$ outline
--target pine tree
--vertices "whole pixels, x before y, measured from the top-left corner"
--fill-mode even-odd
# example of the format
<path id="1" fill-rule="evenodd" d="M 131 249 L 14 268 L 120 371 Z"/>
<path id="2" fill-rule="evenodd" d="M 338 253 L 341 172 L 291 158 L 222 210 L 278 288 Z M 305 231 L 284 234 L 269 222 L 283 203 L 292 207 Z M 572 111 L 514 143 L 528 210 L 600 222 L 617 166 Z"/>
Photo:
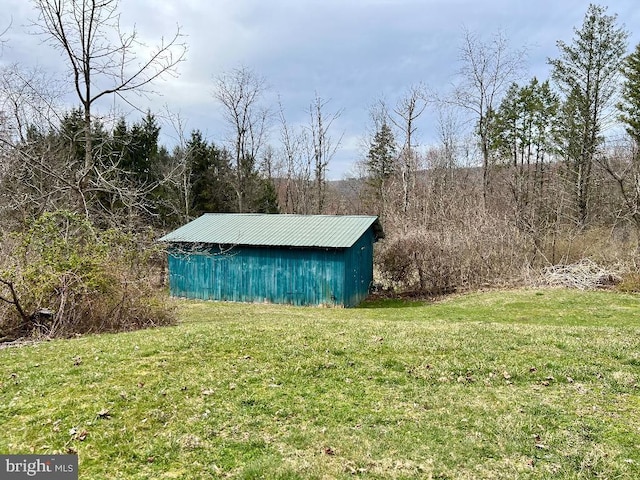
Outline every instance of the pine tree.
<path id="1" fill-rule="evenodd" d="M 592 166 L 602 140 L 602 124 L 604 115 L 617 89 L 617 81 L 627 44 L 628 33 L 617 25 L 617 15 L 606 15 L 606 7 L 591 4 L 588 9 L 581 29 L 576 30 L 572 45 L 560 41 L 556 43 L 561 53 L 558 59 L 549 59 L 552 70 L 552 78 L 565 97 L 566 102 L 571 102 L 565 110 L 575 116 L 570 121 L 580 127 L 576 129 L 565 129 L 565 133 L 577 136 L 577 138 L 564 138 L 560 144 L 570 148 L 563 152 L 575 195 L 576 215 L 576 224 L 583 229 L 588 222 L 592 176 Z"/>
<path id="2" fill-rule="evenodd" d="M 620 112 L 620 119 L 625 125 L 627 132 L 633 140 L 637 148 L 640 147 L 640 44 L 638 44 L 633 53 L 626 57 L 622 69 L 624 80 L 622 88 L 622 101 L 617 105 Z"/>
<path id="3" fill-rule="evenodd" d="M 390 127 L 387 123 L 383 123 L 380 128 L 376 133 L 373 139 L 369 150 L 366 164 L 370 180 L 377 182 L 386 180 L 394 173 L 397 156 L 397 147 L 393 133 Z"/>
<path id="4" fill-rule="evenodd" d="M 123 164 L 123 168 L 132 174 L 134 183 L 139 186 L 148 186 L 157 179 L 158 173 L 155 168 L 158 158 L 158 144 L 160 129 L 154 116 L 148 111 L 144 118 L 139 122 L 134 124 L 129 133 L 130 139 L 127 149 L 126 163 Z"/>
<path id="5" fill-rule="evenodd" d="M 545 166 L 553 146 L 553 137 L 557 129 L 557 116 L 559 105 L 559 98 L 552 92 L 548 81 L 541 83 L 534 77 L 527 86 L 521 87 L 514 83 L 508 90 L 500 106 L 493 119 L 491 145 L 491 150 L 506 164 L 510 171 L 510 186 L 515 205 L 516 223 L 523 230 L 535 233 L 539 230 L 539 223 L 543 220 L 541 213 L 544 204 L 543 191 L 546 187 L 547 177 Z"/>
<path id="6" fill-rule="evenodd" d="M 187 153 L 190 166 L 191 204 L 191 215 L 195 217 L 208 212 L 227 212 L 231 211 L 235 199 L 230 181 L 230 155 L 224 150 L 220 150 L 213 144 L 209 144 L 203 137 L 199 130 L 194 130 L 187 144 Z"/>
<path id="7" fill-rule="evenodd" d="M 373 191 L 381 212 L 384 210 L 385 196 L 385 187 L 387 182 L 396 171 L 396 164 L 398 157 L 398 149 L 391 127 L 384 121 L 379 129 L 375 134 L 370 146 L 365 165 L 367 170 L 367 182 Z"/>
<path id="8" fill-rule="evenodd" d="M 623 210 L 634 223 L 638 231 L 640 231 L 640 44 L 637 44 L 633 53 L 626 57 L 622 67 L 622 72 L 624 79 L 622 86 L 621 99 L 617 106 L 619 111 L 619 117 L 625 128 L 631 142 L 627 145 L 628 149 L 619 151 L 614 155 L 604 157 L 602 162 L 605 169 L 614 180 L 623 201 Z"/>

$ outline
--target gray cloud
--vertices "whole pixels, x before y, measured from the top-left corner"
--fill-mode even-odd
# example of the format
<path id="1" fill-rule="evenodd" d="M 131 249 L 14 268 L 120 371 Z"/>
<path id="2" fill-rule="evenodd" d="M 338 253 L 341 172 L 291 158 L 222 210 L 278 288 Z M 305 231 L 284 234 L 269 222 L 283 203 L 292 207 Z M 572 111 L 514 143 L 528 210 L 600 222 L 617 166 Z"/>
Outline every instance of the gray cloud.
<path id="1" fill-rule="evenodd" d="M 575 27 L 580 25 L 589 2 L 580 0 L 540 0 L 534 1 L 498 0 L 477 1 L 463 0 L 183 0 L 124 0 L 121 4 L 123 27 L 128 28 L 135 26 L 147 44 L 154 45 L 162 35 L 170 36 L 179 23 L 189 46 L 188 60 L 180 66 L 180 77 L 159 83 L 156 88 L 160 94 L 136 100 L 143 109 L 161 110 L 164 105 L 188 119 L 187 128 L 199 128 L 214 141 L 222 142 L 223 132 L 218 108 L 211 94 L 214 77 L 237 66 L 246 66 L 265 77 L 271 87 L 271 101 L 279 95 L 292 124 L 306 122 L 308 107 L 316 93 L 329 100 L 328 111 L 344 110 L 336 126 L 335 139 L 344 133 L 343 146 L 331 166 L 331 176 L 339 179 L 359 156 L 357 138 L 366 131 L 367 108 L 382 95 L 392 103 L 411 85 L 422 82 L 435 91 L 443 93 L 449 89 L 458 68 L 458 49 L 464 27 L 486 38 L 501 29 L 516 48 L 528 46 L 529 75 L 548 76 L 547 59 L 556 55 L 556 40 L 570 41 Z M 39 64 L 52 71 L 65 71 L 62 59 L 38 38 L 26 33 L 27 19 L 36 17 L 30 5 L 22 0 L 0 0 L 3 12 L 11 12 L 13 23 L 0 61 L 5 64 L 17 61 L 26 65 Z M 635 0 L 619 0 L 609 8 L 632 33 L 630 42 L 633 47 L 640 38 L 634 30 L 640 23 L 640 13 Z M 421 136 L 425 142 L 434 137 L 435 112 L 426 112 Z"/>

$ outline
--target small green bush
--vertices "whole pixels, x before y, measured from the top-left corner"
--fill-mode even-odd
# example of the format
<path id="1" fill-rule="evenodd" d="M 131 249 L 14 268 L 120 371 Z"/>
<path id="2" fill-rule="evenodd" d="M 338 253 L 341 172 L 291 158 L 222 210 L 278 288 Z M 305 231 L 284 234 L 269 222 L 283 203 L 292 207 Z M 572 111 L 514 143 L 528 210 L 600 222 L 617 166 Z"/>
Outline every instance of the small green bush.
<path id="1" fill-rule="evenodd" d="M 5 310 L 0 313 L 0 339 L 8 340 L 30 335 L 42 335 L 49 337 L 98 332 L 128 330 L 174 323 L 173 311 L 164 293 L 157 286 L 153 277 L 154 269 L 149 266 L 162 253 L 143 235 L 126 234 L 117 230 L 99 231 L 85 218 L 65 210 L 42 215 L 26 232 L 16 235 L 11 260 L 0 273 L 0 298 Z"/>

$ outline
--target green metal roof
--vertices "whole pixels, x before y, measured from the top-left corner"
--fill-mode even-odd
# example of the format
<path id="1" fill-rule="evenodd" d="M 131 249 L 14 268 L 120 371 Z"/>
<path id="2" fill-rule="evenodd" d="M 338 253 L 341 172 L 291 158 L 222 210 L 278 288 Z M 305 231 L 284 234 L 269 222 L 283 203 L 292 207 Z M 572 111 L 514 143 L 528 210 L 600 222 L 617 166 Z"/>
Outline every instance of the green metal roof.
<path id="1" fill-rule="evenodd" d="M 347 248 L 353 245 L 372 225 L 376 239 L 385 237 L 377 216 L 354 216 L 271 214 L 243 214 L 207 213 L 161 238 L 163 242 L 201 243 L 235 245 Z"/>

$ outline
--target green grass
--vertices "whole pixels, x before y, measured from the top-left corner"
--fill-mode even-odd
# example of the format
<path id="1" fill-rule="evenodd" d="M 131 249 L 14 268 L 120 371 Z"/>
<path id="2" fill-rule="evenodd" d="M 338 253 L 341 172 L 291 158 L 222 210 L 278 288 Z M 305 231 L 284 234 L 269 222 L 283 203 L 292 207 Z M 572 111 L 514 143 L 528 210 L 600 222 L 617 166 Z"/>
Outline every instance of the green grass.
<path id="1" fill-rule="evenodd" d="M 431 303 L 386 300 L 370 303 L 356 310 L 189 302 L 180 303 L 181 321 L 177 326 L 115 335 L 101 335 L 0 350 L 0 453 L 45 453 L 77 451 L 80 458 L 80 479 L 234 478 L 245 479 L 409 478 L 640 478 L 640 297 L 626 294 L 543 290 L 478 293 Z"/>

